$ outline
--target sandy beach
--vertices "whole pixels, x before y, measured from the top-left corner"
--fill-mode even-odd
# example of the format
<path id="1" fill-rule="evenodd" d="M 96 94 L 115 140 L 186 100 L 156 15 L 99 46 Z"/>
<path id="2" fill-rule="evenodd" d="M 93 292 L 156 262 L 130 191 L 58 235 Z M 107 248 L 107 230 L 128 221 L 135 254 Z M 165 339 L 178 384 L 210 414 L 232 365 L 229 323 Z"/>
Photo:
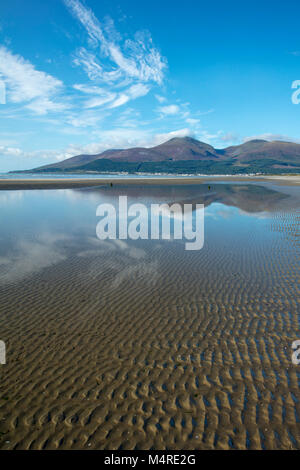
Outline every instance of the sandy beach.
<path id="1" fill-rule="evenodd" d="M 262 182 L 273 181 L 279 184 L 300 186 L 300 175 L 289 176 L 283 175 L 281 176 L 214 176 L 205 178 L 199 177 L 181 177 L 183 176 L 154 178 L 149 177 L 145 178 L 131 178 L 127 177 L 113 178 L 76 178 L 56 179 L 52 178 L 42 179 L 0 179 L 0 190 L 35 189 L 60 189 L 92 187 L 103 185 L 122 185 L 126 184 L 131 185 L 151 185 L 156 184 L 165 185 L 181 185 L 185 184 L 189 185 L 206 183 L 208 180 L 216 182 L 220 181 L 233 182 Z"/>
<path id="2" fill-rule="evenodd" d="M 0 254 L 0 337 L 7 345 L 7 364 L 0 369 L 0 449 L 300 449 L 299 367 L 291 363 L 291 344 L 299 332 L 299 231 L 297 213 L 292 206 L 288 212 L 278 207 L 288 207 L 289 196 L 267 189 L 257 189 L 261 205 L 250 202 L 253 187 L 216 185 L 218 192 L 213 199 L 206 185 L 201 194 L 208 198 L 205 246 L 199 252 L 185 252 L 179 241 L 102 241 L 95 239 L 95 209 L 98 199 L 117 197 L 119 189 L 94 188 L 90 191 L 23 191 L 21 200 L 11 192 L 4 193 L 1 210 L 5 217 Z M 171 198 L 178 193 L 182 201 L 191 195 L 191 189 L 178 187 L 174 193 L 167 184 L 158 195 L 157 187 L 147 186 L 147 196 Z M 127 190 L 132 198 L 141 200 L 142 189 L 129 184 Z"/>

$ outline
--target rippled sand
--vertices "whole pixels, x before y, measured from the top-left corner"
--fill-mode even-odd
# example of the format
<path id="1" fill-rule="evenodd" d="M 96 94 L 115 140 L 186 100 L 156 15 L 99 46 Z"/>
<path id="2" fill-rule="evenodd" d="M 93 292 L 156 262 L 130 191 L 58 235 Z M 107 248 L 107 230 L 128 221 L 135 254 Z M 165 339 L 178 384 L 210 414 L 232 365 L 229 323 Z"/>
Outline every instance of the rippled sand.
<path id="1" fill-rule="evenodd" d="M 185 252 L 180 242 L 109 242 L 109 250 L 94 239 L 82 246 L 70 248 L 68 256 L 22 279 L 15 276 L 0 283 L 0 337 L 6 341 L 9 359 L 6 366 L 0 369 L 0 449 L 300 449 L 300 398 L 299 391 L 300 367 L 291 363 L 291 344 L 299 335 L 299 212 L 276 212 L 263 228 L 233 230 L 227 224 L 221 234 L 211 228 L 200 252 Z"/>

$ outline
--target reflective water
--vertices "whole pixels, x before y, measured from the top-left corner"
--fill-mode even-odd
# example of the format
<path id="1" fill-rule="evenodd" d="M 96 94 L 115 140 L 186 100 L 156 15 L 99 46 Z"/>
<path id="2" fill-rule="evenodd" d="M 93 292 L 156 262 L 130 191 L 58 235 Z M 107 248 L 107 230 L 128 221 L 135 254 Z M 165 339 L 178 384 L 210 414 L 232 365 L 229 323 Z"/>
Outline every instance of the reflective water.
<path id="1" fill-rule="evenodd" d="M 299 389 L 300 367 L 292 363 L 291 343 L 299 337 L 299 220 L 300 198 L 298 187 L 278 186 L 274 184 L 220 183 L 186 186 L 125 186 L 70 190 L 0 191 L 0 338 L 7 344 L 7 364 L 0 369 L 0 405 L 4 420 L 0 425 L 0 446 L 4 448 L 83 448 L 87 446 L 100 449 L 134 448 L 139 449 L 158 448 L 299 448 Z M 96 207 L 103 202 L 117 206 L 120 194 L 128 196 L 128 203 L 142 202 L 148 207 L 153 203 L 205 204 L 204 245 L 201 250 L 189 252 L 184 249 L 185 240 L 99 240 L 96 235 Z"/>

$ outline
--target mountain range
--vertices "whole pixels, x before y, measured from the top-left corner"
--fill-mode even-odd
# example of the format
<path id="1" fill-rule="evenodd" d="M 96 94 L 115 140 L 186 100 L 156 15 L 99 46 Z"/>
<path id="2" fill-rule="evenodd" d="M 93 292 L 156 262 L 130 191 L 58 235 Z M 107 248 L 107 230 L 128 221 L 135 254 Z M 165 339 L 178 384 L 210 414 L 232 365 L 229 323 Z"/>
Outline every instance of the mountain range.
<path id="1" fill-rule="evenodd" d="M 62 161 L 33 169 L 28 171 L 37 173 L 42 172 L 78 172 L 82 173 L 91 172 L 117 172 L 178 173 L 226 174 L 249 173 L 300 173 L 300 144 L 280 141 L 269 141 L 258 139 L 248 141 L 240 145 L 219 149 L 190 137 L 174 138 L 164 143 L 151 148 L 110 149 L 96 155 L 78 155 Z"/>

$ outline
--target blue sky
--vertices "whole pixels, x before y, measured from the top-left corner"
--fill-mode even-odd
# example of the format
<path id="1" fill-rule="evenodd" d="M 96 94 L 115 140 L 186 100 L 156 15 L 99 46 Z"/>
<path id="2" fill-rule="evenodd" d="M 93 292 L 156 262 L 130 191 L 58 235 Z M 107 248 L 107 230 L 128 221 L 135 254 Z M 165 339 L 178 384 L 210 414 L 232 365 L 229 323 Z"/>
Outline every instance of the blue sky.
<path id="1" fill-rule="evenodd" d="M 206 2 L 191 0 L 181 2 L 174 0 L 143 2 L 135 0 L 108 1 L 90 0 L 11 0 L 0 3 L 0 171 L 30 168 L 82 153 L 99 153 L 105 149 L 156 145 L 174 136 L 192 136 L 220 148 L 240 143 L 252 137 L 300 142 L 300 105 L 292 104 L 292 83 L 300 78 L 300 2 L 287 0 L 283 3 L 267 1 L 225 1 Z"/>

